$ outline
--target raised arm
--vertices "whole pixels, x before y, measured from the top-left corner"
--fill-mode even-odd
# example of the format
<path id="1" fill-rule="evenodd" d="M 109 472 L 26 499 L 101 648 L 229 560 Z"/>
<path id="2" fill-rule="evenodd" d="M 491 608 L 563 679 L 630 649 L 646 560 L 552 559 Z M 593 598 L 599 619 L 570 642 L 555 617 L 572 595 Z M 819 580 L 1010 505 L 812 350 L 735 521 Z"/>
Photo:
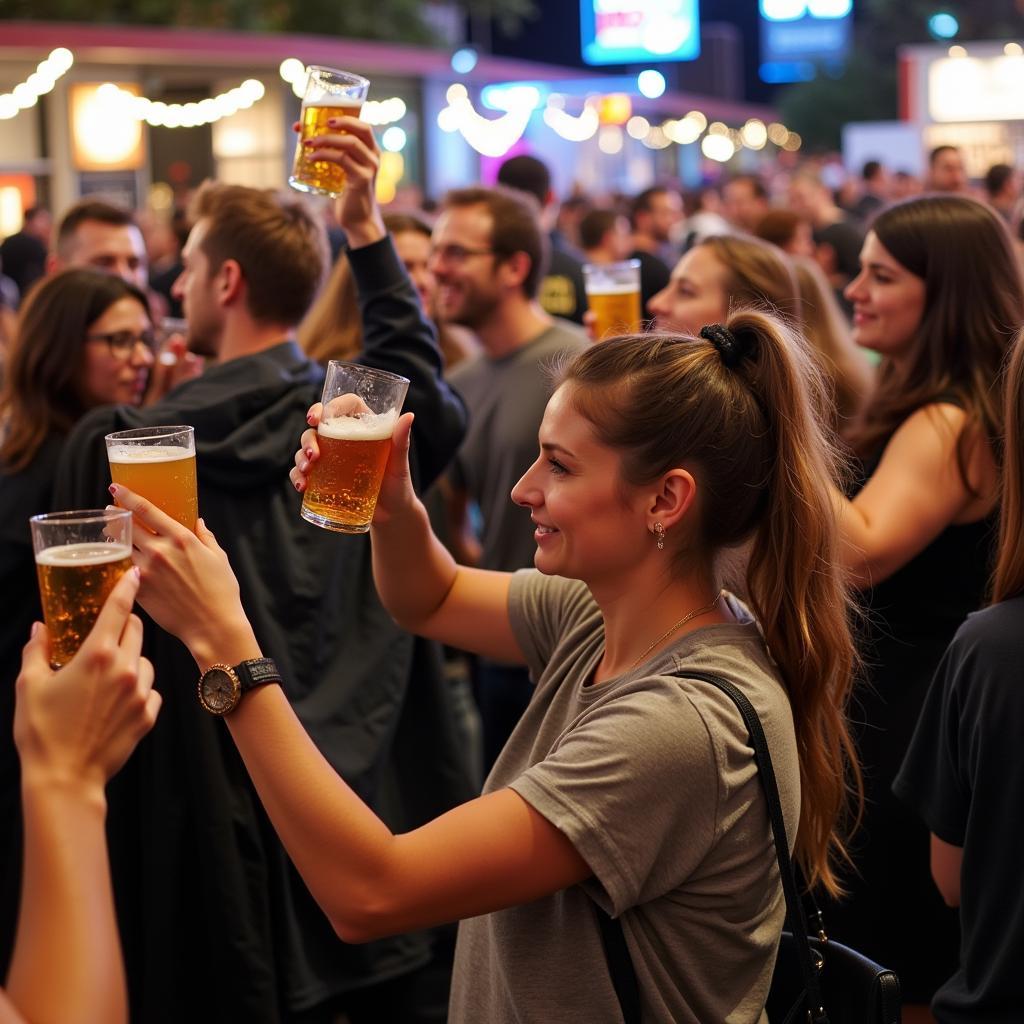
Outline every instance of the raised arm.
<path id="1" fill-rule="evenodd" d="M 116 1024 L 127 1021 L 127 996 L 107 858 L 105 784 L 156 720 L 161 695 L 152 690 L 153 667 L 141 657 L 142 625 L 131 611 L 139 576 L 132 570 L 115 586 L 91 633 L 70 663 L 55 674 L 49 667 L 49 645 L 45 628 L 38 625 L 25 650 L 17 687 L 15 738 L 21 760 L 24 825 L 24 862 L 21 903 L 15 947 L 7 981 L 9 1005 L 0 1000 L 0 1020 L 18 1020 L 17 1012 L 35 1024 Z"/>
<path id="2" fill-rule="evenodd" d="M 867 586 L 881 582 L 916 556 L 950 524 L 983 517 L 992 505 L 995 483 L 995 464 L 985 442 L 974 443 L 969 453 L 968 472 L 977 494 L 972 494 L 965 485 L 958 466 L 958 444 L 967 419 L 964 411 L 950 404 L 934 404 L 916 411 L 893 435 L 877 469 L 863 489 L 852 501 L 835 492 L 841 530 L 843 559 L 856 585 Z"/>
<path id="3" fill-rule="evenodd" d="M 567 838 L 512 790 L 501 790 L 468 803 L 408 834 L 394 835 L 331 768 L 298 722 L 281 688 L 269 684 L 247 694 L 226 721 L 267 812 L 307 885 L 343 940 L 355 942 L 525 903 L 583 880 L 591 871 Z M 135 537 L 144 581 L 139 600 L 159 624 L 183 639 L 202 670 L 215 663 L 232 664 L 260 656 L 260 649 L 241 608 L 237 584 L 222 550 L 200 520 L 194 535 L 124 488 L 117 488 L 117 501 L 134 512 L 144 527 Z"/>
<path id="4" fill-rule="evenodd" d="M 465 412 L 461 401 L 442 378 L 443 362 L 434 327 L 422 309 L 417 292 L 387 235 L 375 196 L 375 183 L 380 157 L 371 127 L 358 119 L 342 117 L 328 123 L 340 133 L 317 137 L 310 141 L 319 158 L 339 163 L 346 170 L 347 186 L 337 204 L 337 217 L 348 238 L 348 257 L 356 287 L 362 323 L 364 348 L 357 361 L 409 378 L 410 382 L 405 408 L 415 414 L 419 423 L 414 435 L 417 488 L 426 488 L 443 470 L 461 443 L 465 428 Z"/>

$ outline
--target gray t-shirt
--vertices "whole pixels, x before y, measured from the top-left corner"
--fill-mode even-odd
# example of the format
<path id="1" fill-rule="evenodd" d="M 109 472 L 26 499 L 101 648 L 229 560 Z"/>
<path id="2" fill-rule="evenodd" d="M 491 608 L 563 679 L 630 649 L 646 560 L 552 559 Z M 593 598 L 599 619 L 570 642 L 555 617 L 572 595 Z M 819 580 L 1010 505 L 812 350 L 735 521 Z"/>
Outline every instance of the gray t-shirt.
<path id="1" fill-rule="evenodd" d="M 709 683 L 684 678 L 687 666 L 725 676 L 748 696 L 762 720 L 778 781 L 788 834 L 795 837 L 799 811 L 799 768 L 790 704 L 756 625 L 739 601 L 731 607 L 745 621 L 696 629 L 634 671 L 596 685 L 587 685 L 603 653 L 603 618 L 586 585 L 530 570 L 515 574 L 509 600 L 513 628 L 537 684 L 535 695 L 488 778 L 485 793 L 509 786 L 568 837 L 595 874 L 590 880 L 529 904 L 467 920 L 460 927 L 451 999 L 450 1022 L 601 1024 L 622 1020 L 608 971 L 592 900 L 620 918 L 638 979 L 645 1022 L 761 1022 L 785 911 L 766 804 L 743 721 L 731 700 Z"/>
<path id="2" fill-rule="evenodd" d="M 464 397 L 470 417 L 465 439 L 449 472 L 454 483 L 465 490 L 479 506 L 483 519 L 481 568 L 508 571 L 531 566 L 535 552 L 534 529 L 529 513 L 512 503 L 509 492 L 538 456 L 538 431 L 551 390 L 545 369 L 561 352 L 582 349 L 588 344 L 585 334 L 573 324 L 558 319 L 532 342 L 497 360 L 483 354 L 457 367 L 449 377 L 450 384 Z"/>

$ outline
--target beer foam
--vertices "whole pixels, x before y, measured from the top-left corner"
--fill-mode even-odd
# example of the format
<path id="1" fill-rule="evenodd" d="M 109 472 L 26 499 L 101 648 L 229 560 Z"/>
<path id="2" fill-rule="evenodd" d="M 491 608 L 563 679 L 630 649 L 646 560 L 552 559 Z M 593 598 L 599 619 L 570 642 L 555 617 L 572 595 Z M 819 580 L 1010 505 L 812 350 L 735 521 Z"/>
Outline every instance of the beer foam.
<path id="1" fill-rule="evenodd" d="M 112 464 L 141 463 L 158 463 L 185 460 L 194 457 L 194 453 L 191 449 L 184 446 L 160 445 L 140 445 L 120 444 L 108 448 L 108 461 Z"/>
<path id="2" fill-rule="evenodd" d="M 602 282 L 589 284 L 586 290 L 588 296 L 598 297 L 602 296 L 639 295 L 639 286 L 619 283 L 608 283 Z"/>
<path id="3" fill-rule="evenodd" d="M 334 440 L 354 440 L 365 441 L 390 439 L 398 416 L 394 409 L 380 414 L 364 413 L 354 417 L 339 417 L 320 424 L 318 428 L 318 434 Z"/>
<path id="4" fill-rule="evenodd" d="M 86 542 L 53 546 L 36 553 L 35 560 L 37 564 L 62 567 L 72 565 L 97 565 L 120 561 L 131 556 L 132 550 L 130 546 L 122 544 L 102 542 Z"/>

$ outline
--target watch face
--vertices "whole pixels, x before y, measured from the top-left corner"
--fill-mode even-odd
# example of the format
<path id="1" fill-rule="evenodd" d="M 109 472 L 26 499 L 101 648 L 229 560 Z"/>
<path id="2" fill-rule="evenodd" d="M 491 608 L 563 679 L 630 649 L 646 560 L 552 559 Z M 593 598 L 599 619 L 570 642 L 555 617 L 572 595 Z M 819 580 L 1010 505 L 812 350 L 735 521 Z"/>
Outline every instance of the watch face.
<path id="1" fill-rule="evenodd" d="M 215 714 L 223 714 L 233 709 L 238 702 L 240 695 L 240 685 L 234 674 L 220 667 L 213 667 L 201 677 L 200 692 L 202 701 L 207 710 Z"/>

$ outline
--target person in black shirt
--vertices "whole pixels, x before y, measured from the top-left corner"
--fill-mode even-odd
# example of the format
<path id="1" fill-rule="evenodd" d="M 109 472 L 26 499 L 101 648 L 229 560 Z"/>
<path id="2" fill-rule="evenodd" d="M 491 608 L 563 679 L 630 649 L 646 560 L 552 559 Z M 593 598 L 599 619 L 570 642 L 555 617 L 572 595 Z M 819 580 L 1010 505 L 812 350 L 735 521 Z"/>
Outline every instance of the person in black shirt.
<path id="1" fill-rule="evenodd" d="M 500 167 L 497 176 L 498 183 L 527 193 L 535 197 L 540 205 L 543 225 L 548 233 L 550 245 L 547 266 L 538 291 L 538 299 L 542 308 L 551 315 L 582 323 L 586 305 L 581 258 L 553 228 L 557 215 L 558 204 L 552 187 L 549 168 L 534 156 L 521 155 L 507 159 Z"/>
<path id="2" fill-rule="evenodd" d="M 1006 380 L 1004 477 L 1001 501 L 1000 543 L 991 606 L 970 616 L 956 634 L 935 675 L 903 765 L 893 784 L 893 792 L 920 815 L 931 833 L 931 873 L 947 905 L 959 908 L 962 936 L 958 968 L 936 993 L 931 1007 L 939 1024 L 1014 1024 L 1024 1019 L 1024 888 L 1020 883 L 1020 852 L 1024 844 L 1024 777 L 1018 752 L 1024 731 L 1024 688 L 1021 684 L 1021 666 L 1024 662 L 1024 476 L 1024 330 L 1015 342 Z"/>
<path id="3" fill-rule="evenodd" d="M 5 239 L 0 246 L 0 262 L 3 268 L 3 273 L 15 283 L 21 297 L 25 296 L 33 283 L 44 275 L 53 220 L 48 210 L 40 206 L 33 206 L 25 210 L 21 230 Z"/>

